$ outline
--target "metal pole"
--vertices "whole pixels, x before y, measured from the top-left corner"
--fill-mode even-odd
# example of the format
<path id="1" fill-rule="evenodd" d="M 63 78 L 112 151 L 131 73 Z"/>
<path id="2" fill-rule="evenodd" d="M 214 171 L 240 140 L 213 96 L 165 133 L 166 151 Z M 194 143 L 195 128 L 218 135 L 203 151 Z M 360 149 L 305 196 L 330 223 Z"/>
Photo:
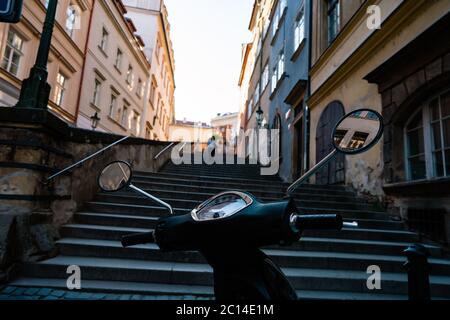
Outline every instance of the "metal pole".
<path id="1" fill-rule="evenodd" d="M 338 152 L 335 148 L 329 155 L 328 155 L 302 176 L 297 180 L 293 183 L 291 184 L 287 190 L 287 193 L 290 194 L 295 190 L 298 185 L 300 185 L 307 180 L 314 174 L 324 166 L 332 160 L 334 159 Z"/>
<path id="2" fill-rule="evenodd" d="M 122 142 L 128 139 L 129 137 L 130 136 L 125 136 L 117 141 L 101 149 L 77 162 L 58 172 L 52 175 L 46 179 L 45 183 L 47 183 L 56 177 L 82 164 L 88 160 L 100 154 L 105 151 Z"/>
<path id="3" fill-rule="evenodd" d="M 149 198 L 165 207 L 169 210 L 171 215 L 173 215 L 174 214 L 173 209 L 171 205 L 161 200 L 150 194 L 135 186 L 131 184 L 128 187 L 135 191 Z"/>
<path id="4" fill-rule="evenodd" d="M 35 64 L 31 70 L 29 78 L 25 79 L 23 82 L 19 100 L 15 107 L 47 109 L 48 102 L 51 88 L 47 81 L 48 76 L 47 67 L 55 19 L 58 0 L 49 0 L 47 11 L 40 42 Z"/>

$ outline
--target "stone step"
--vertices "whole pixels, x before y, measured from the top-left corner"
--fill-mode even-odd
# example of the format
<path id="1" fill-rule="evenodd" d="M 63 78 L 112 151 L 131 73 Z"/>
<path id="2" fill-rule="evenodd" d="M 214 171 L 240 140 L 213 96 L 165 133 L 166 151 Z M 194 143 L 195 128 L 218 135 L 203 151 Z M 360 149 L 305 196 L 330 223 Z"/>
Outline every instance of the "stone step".
<path id="1" fill-rule="evenodd" d="M 93 213 L 80 213 L 82 212 L 74 214 L 74 221 L 79 224 L 95 225 L 114 226 L 130 228 L 138 228 L 151 229 L 155 228 L 159 219 L 158 217 L 148 216 L 149 217 L 139 216 L 123 215 L 115 214 Z"/>
<path id="2" fill-rule="evenodd" d="M 108 294 L 128 294 L 151 295 L 172 296 L 176 299 L 186 296 L 186 298 L 193 297 L 208 297 L 212 298 L 214 295 L 213 286 L 197 286 L 154 283 L 128 282 L 112 281 L 86 280 L 82 280 L 82 288 L 79 292 L 88 292 Z M 24 287 L 49 288 L 63 290 L 67 290 L 66 279 L 48 278 L 33 278 L 21 277 L 10 283 L 11 286 Z"/>
<path id="3" fill-rule="evenodd" d="M 304 231 L 303 236 L 308 237 L 320 238 L 321 237 L 327 238 L 344 239 L 367 240 L 382 241 L 401 242 L 405 242 L 409 243 L 418 241 L 418 236 L 416 233 L 400 230 L 389 230 L 365 229 L 359 228 L 355 229 L 345 228 L 339 231 L 331 230 L 312 230 Z M 67 237 L 84 237 L 81 235 L 86 234 L 90 238 L 110 240 L 120 240 L 122 236 L 128 234 L 129 225 L 133 224 L 133 222 L 125 222 L 119 226 L 115 223 L 117 221 L 112 218 L 111 223 L 107 220 L 103 221 L 96 220 L 96 222 L 101 224 L 70 224 L 62 227 L 62 234 Z M 146 232 L 146 230 L 151 229 L 148 224 L 147 226 L 140 225 L 137 232 Z M 126 231 L 120 230 L 123 225 Z M 120 219 L 126 219 L 125 217 Z M 97 227 L 103 227 L 100 229 Z"/>
<path id="4" fill-rule="evenodd" d="M 369 210 L 371 209 L 367 204 L 337 201 L 311 200 L 306 198 L 301 200 L 295 200 L 299 207 L 327 208 L 329 207 L 338 209 L 365 210 Z M 135 193 L 123 194 L 99 193 L 93 200 L 97 202 L 105 202 L 129 204 L 148 205 L 152 201 Z M 165 197 L 158 192 L 153 191 L 151 194 L 171 204 L 172 206 L 182 208 L 195 208 L 213 195 L 208 195 L 201 197 L 196 197 L 190 198 L 189 195 L 183 194 L 174 195 L 171 197 Z M 268 202 L 280 201 L 282 199 L 264 198 L 258 198 L 259 201 Z"/>
<path id="5" fill-rule="evenodd" d="M 288 247 L 283 247 L 284 250 L 310 251 L 331 252 L 340 252 L 383 255 L 391 255 L 404 256 L 403 250 L 414 243 L 402 242 L 397 242 L 381 240 L 382 241 L 372 240 L 343 239 L 316 237 L 305 237 L 300 238 L 300 241 L 294 243 Z M 431 256 L 436 257 L 443 257 L 443 253 L 440 247 L 432 245 L 425 245 L 430 252 Z M 277 246 L 272 246 L 268 249 L 275 249 L 280 248 Z"/>
<path id="6" fill-rule="evenodd" d="M 161 300 L 178 299 L 186 299 L 193 300 L 189 297 L 198 297 L 213 298 L 214 294 L 212 286 L 191 286 L 128 282 L 107 281 L 83 280 L 81 292 L 87 292 L 105 294 L 136 294 L 146 296 L 153 295 L 160 296 Z M 297 290 L 298 299 L 305 300 L 384 300 L 388 301 L 397 300 L 407 300 L 407 295 L 391 295 L 371 293 L 339 292 L 337 291 Z M 67 290 L 66 279 L 44 278 L 19 278 L 11 283 L 12 286 L 21 287 L 48 288 L 60 290 Z"/>
<path id="7" fill-rule="evenodd" d="M 59 256 L 58 257 L 37 263 L 24 263 L 23 270 L 25 277 L 51 278 L 60 278 L 67 279 L 67 267 L 73 265 L 79 266 L 85 280 L 137 282 L 146 282 L 166 284 L 208 286 L 212 286 L 212 269 L 205 264 L 166 262 L 82 257 Z M 372 292 L 365 286 L 369 275 L 364 271 L 353 271 L 300 268 L 281 268 L 292 284 L 297 290 L 324 290 L 367 293 Z M 381 290 L 377 293 L 401 295 L 407 293 L 407 278 L 406 274 L 382 272 Z M 433 296 L 447 296 L 450 289 L 450 277 L 442 276 L 430 276 L 431 291 Z"/>
<path id="8" fill-rule="evenodd" d="M 168 212 L 168 210 L 155 204 L 151 205 L 123 204 L 125 203 L 97 202 L 88 202 L 83 206 L 83 210 L 106 213 L 125 213 L 123 212 L 131 213 L 135 215 L 150 215 L 155 210 L 161 210 L 162 213 Z M 323 208 L 316 208 L 298 207 L 300 213 L 305 214 L 341 214 L 346 219 L 354 219 L 359 218 L 381 220 L 389 220 L 389 216 L 378 211 L 359 210 L 347 209 Z M 174 206 L 174 210 L 176 214 L 188 213 L 195 208 L 197 203 L 191 203 L 191 205 L 184 208 Z M 174 202 L 169 199 L 163 199 L 172 204 Z M 184 205 L 188 205 L 186 201 Z"/>
<path id="9" fill-rule="evenodd" d="M 378 265 L 385 272 L 397 272 L 401 273 L 405 271 L 403 265 L 407 258 L 400 256 L 346 253 L 336 252 L 324 252 L 284 250 L 280 248 L 275 249 L 264 249 L 264 252 L 272 258 L 276 264 L 282 267 L 298 267 L 307 268 L 353 270 L 363 270 L 372 265 Z M 196 263 L 206 263 L 206 261 L 200 253 L 196 252 L 161 252 L 156 244 L 148 244 L 136 246 L 129 248 L 123 248 L 120 242 L 116 241 L 95 240 L 89 239 L 66 238 L 58 241 L 59 253 L 65 256 L 81 256 L 105 258 L 114 258 L 155 261 L 166 261 Z M 450 262 L 446 260 L 433 258 L 429 260 L 431 268 L 430 273 L 436 275 L 443 275 L 450 274 Z"/>
<path id="10" fill-rule="evenodd" d="M 182 173 L 166 172 L 151 173 L 141 172 L 135 172 L 134 175 L 136 177 L 147 177 L 174 178 L 195 181 L 214 181 L 223 183 L 241 181 L 247 184 L 263 184 L 269 182 L 276 184 L 278 186 L 289 186 L 289 184 L 283 182 L 278 178 L 267 178 L 270 176 L 247 177 L 249 176 L 233 177 L 226 177 L 218 175 L 202 175 L 195 172 Z"/>
<path id="11" fill-rule="evenodd" d="M 243 191 L 253 194 L 256 198 L 269 198 L 275 200 L 282 199 L 286 196 L 285 192 L 273 190 L 266 190 L 257 188 L 245 189 L 233 188 L 229 189 L 221 186 L 203 186 L 184 184 L 181 182 L 177 182 L 169 183 L 152 181 L 151 183 L 147 183 L 133 182 L 137 186 L 141 185 L 143 190 L 152 193 L 158 193 L 162 196 L 167 197 L 172 197 L 177 194 L 180 197 L 184 197 L 193 199 L 200 198 L 202 199 L 206 197 L 215 195 L 223 192 L 232 190 Z M 327 190 L 323 192 L 316 192 L 320 189 L 314 189 L 304 188 L 299 192 L 295 192 L 293 195 L 294 198 L 299 199 L 307 198 L 311 200 L 338 201 L 361 203 L 365 203 L 361 198 L 357 197 L 353 194 L 347 192 L 341 195 L 337 195 Z M 116 194 L 136 194 L 129 191 L 123 191 Z"/>

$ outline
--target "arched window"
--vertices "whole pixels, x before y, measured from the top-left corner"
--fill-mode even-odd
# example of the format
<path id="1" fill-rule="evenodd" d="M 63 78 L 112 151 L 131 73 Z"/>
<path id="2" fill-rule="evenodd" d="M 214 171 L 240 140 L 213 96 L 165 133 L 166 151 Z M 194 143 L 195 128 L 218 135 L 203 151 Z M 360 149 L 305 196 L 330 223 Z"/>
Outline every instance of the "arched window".
<path id="1" fill-rule="evenodd" d="M 405 159 L 407 180 L 416 180 L 429 179 L 450 176 L 450 90 L 443 93 L 426 102 L 421 108 L 412 115 L 406 124 L 404 130 L 405 140 Z"/>

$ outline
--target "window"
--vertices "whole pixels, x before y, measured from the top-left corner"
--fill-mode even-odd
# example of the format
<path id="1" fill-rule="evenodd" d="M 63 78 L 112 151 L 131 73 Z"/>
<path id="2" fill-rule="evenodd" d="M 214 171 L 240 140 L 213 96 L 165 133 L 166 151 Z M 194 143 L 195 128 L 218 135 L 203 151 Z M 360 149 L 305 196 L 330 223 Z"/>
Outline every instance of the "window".
<path id="1" fill-rule="evenodd" d="M 286 9 L 287 5 L 287 0 L 280 0 L 276 9 L 273 19 L 273 24 L 272 35 L 275 36 L 280 26 L 279 26 L 282 16 L 283 18 L 284 10 Z"/>
<path id="2" fill-rule="evenodd" d="M 143 83 L 141 78 L 138 79 L 137 91 L 138 92 L 136 92 L 139 98 L 141 98 L 143 94 Z"/>
<path id="3" fill-rule="evenodd" d="M 285 59 L 284 52 L 281 52 L 275 65 L 273 69 L 272 75 L 271 86 L 271 92 L 274 92 L 277 87 L 278 83 L 281 79 L 285 71 Z"/>
<path id="4" fill-rule="evenodd" d="M 140 127 L 140 117 L 139 113 L 137 113 L 134 109 L 133 112 L 132 126 L 134 134 L 137 136 L 139 135 Z"/>
<path id="5" fill-rule="evenodd" d="M 115 61 L 115 65 L 116 69 L 120 71 L 122 63 L 123 54 L 121 50 L 119 49 L 117 49 L 116 59 Z"/>
<path id="6" fill-rule="evenodd" d="M 278 71 L 277 69 L 278 75 L 277 74 L 278 79 L 276 80 L 280 80 L 285 71 L 285 64 L 284 53 L 281 53 L 279 57 L 278 64 Z"/>
<path id="7" fill-rule="evenodd" d="M 45 8 L 48 8 L 49 2 L 49 0 L 45 0 L 44 3 Z"/>
<path id="8" fill-rule="evenodd" d="M 247 113 L 247 119 L 251 119 L 250 118 L 253 112 L 253 98 L 248 102 Z"/>
<path id="9" fill-rule="evenodd" d="M 153 109 L 154 107 L 154 103 L 156 91 L 156 86 L 153 80 L 152 80 L 151 84 L 150 93 L 149 101 L 152 107 Z"/>
<path id="10" fill-rule="evenodd" d="M 334 41 L 334 40 L 337 36 L 340 30 L 340 5 L 339 0 L 327 0 L 328 2 L 328 10 L 327 14 L 328 18 L 328 42 L 329 44 Z"/>
<path id="11" fill-rule="evenodd" d="M 92 99 L 92 102 L 95 106 L 99 106 L 100 102 L 101 90 L 102 83 L 99 79 L 95 79 L 94 84 L 94 91 Z"/>
<path id="12" fill-rule="evenodd" d="M 74 6 L 70 5 L 67 10 L 66 26 L 65 27 L 66 31 L 71 38 L 73 37 L 74 33 L 77 16 L 77 13 Z"/>
<path id="13" fill-rule="evenodd" d="M 124 104 L 122 114 L 120 122 L 122 126 L 128 129 L 129 128 L 128 117 L 128 110 L 129 106 L 126 102 L 125 105 Z"/>
<path id="14" fill-rule="evenodd" d="M 133 67 L 130 65 L 129 65 L 127 73 L 127 77 L 126 80 L 129 85 L 132 86 L 133 80 Z"/>
<path id="15" fill-rule="evenodd" d="M 296 22 L 295 21 L 294 36 L 294 51 L 297 50 L 305 37 L 305 23 L 304 10 L 302 9 L 298 18 Z"/>
<path id="16" fill-rule="evenodd" d="M 278 83 L 277 76 L 277 66 L 275 66 L 272 71 L 271 84 L 271 92 L 274 92 L 277 86 L 277 81 Z"/>
<path id="17" fill-rule="evenodd" d="M 160 56 L 160 51 L 161 47 L 159 39 L 157 39 L 157 41 L 155 49 L 155 55 L 158 62 L 159 62 Z"/>
<path id="18" fill-rule="evenodd" d="M 436 178 L 450 176 L 450 90 L 427 103 L 417 112 L 410 118 L 405 127 L 405 136 L 406 170 L 408 180 L 415 180 Z"/>
<path id="19" fill-rule="evenodd" d="M 261 88 L 263 92 L 267 86 L 269 82 L 269 67 L 268 62 L 264 68 L 261 80 Z"/>
<path id="20" fill-rule="evenodd" d="M 116 112 L 117 102 L 117 96 L 113 93 L 111 96 L 109 111 L 109 116 L 114 119 L 114 116 Z"/>
<path id="21" fill-rule="evenodd" d="M 14 75 L 17 76 L 18 74 L 21 59 L 23 55 L 22 51 L 23 45 L 23 39 L 14 31 L 11 28 L 8 33 L 7 43 L 6 46 L 2 63 L 2 68 Z"/>
<path id="22" fill-rule="evenodd" d="M 258 83 L 255 89 L 254 98 L 254 100 L 256 104 L 259 102 L 260 96 L 260 84 Z"/>
<path id="23" fill-rule="evenodd" d="M 59 71 L 57 77 L 56 81 L 55 92 L 54 101 L 57 105 L 61 106 L 64 100 L 64 98 L 66 91 L 66 85 L 67 79 L 65 75 L 60 72 Z"/>
<path id="24" fill-rule="evenodd" d="M 101 50 L 105 53 L 106 53 L 107 49 L 109 35 L 108 31 L 104 28 L 103 27 L 101 41 L 100 46 Z"/>

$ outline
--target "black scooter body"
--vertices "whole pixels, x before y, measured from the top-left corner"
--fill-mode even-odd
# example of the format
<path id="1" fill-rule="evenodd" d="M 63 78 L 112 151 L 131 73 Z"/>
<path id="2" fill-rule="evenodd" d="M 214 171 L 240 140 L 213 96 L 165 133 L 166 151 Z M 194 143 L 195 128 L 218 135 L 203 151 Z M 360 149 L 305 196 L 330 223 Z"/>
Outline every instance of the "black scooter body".
<path id="1" fill-rule="evenodd" d="M 291 214 L 298 212 L 291 197 L 282 201 L 270 203 L 261 203 L 253 196 L 247 193 L 254 200 L 251 205 L 234 215 L 226 218 L 208 221 L 197 221 L 189 214 L 162 218 L 158 223 L 154 233 L 156 242 L 162 251 L 199 251 L 213 268 L 215 295 L 217 300 L 234 300 L 238 299 L 251 300 L 289 300 L 296 299 L 296 293 L 282 272 L 259 248 L 265 246 L 280 244 L 289 245 L 299 240 L 301 234 L 290 227 L 289 221 Z"/>

